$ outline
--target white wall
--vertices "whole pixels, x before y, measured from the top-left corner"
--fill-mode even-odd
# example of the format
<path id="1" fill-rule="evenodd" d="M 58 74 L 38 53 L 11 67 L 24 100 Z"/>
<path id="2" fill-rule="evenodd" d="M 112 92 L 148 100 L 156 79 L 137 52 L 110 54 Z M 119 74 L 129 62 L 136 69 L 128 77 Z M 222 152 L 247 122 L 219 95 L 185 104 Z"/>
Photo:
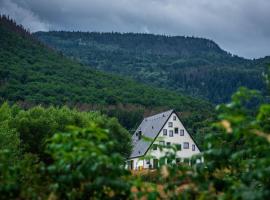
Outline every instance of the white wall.
<path id="1" fill-rule="evenodd" d="M 171 144 L 181 144 L 182 148 L 181 151 L 177 151 L 177 157 L 185 158 L 189 158 L 193 155 L 200 153 L 200 152 L 197 146 L 187 131 L 182 124 L 177 116 L 173 113 L 166 124 L 165 125 L 163 129 L 167 129 L 167 136 L 165 136 L 163 135 L 163 131 L 162 129 L 158 136 L 158 137 L 154 143 L 154 144 L 158 144 L 160 142 L 157 140 L 161 140 L 165 142 L 171 142 Z M 158 158 L 164 156 L 164 152 L 162 152 L 158 149 L 159 150 L 150 150 L 146 153 L 149 155 L 149 154 L 154 156 Z M 189 144 L 189 149 L 184 149 L 184 142 L 188 142 Z M 183 129 L 184 131 L 184 136 L 180 136 L 180 130 Z M 172 130 L 173 130 L 173 137 L 170 137 L 169 135 L 169 131 Z M 178 128 L 179 132 L 177 135 L 174 131 L 174 128 Z M 173 127 L 169 127 L 169 122 L 171 122 L 173 123 Z M 195 151 L 192 150 L 192 145 L 195 145 Z M 176 116 L 176 120 L 173 120 L 173 117 Z"/>
<path id="2" fill-rule="evenodd" d="M 176 156 L 182 159 L 187 158 L 189 158 L 196 154 L 200 153 L 200 152 L 197 146 L 183 125 L 178 118 L 174 112 L 170 117 L 165 125 L 158 135 L 157 139 L 155 140 L 154 144 L 159 144 L 159 141 L 164 141 L 166 146 L 167 141 L 171 143 L 171 145 L 176 144 L 181 144 L 181 150 L 177 152 Z M 165 156 L 165 152 L 169 150 L 167 149 L 163 149 L 163 151 L 160 151 L 160 149 L 154 150 L 151 147 L 147 153 L 147 155 L 153 156 L 158 159 Z M 149 168 L 149 164 L 146 164 L 147 160 L 139 160 L 139 158 L 134 158 L 134 166 L 137 170 L 139 166 L 143 166 L 143 168 Z M 188 142 L 189 143 L 189 147 L 188 149 L 184 149 L 184 142 Z M 163 134 L 163 129 L 167 129 L 167 134 L 165 137 Z M 170 137 L 169 134 L 170 130 L 173 130 L 173 137 Z M 180 136 L 181 129 L 185 130 L 184 131 L 184 136 Z M 169 122 L 173 123 L 173 127 L 169 127 Z M 178 128 L 178 133 L 176 134 L 174 128 Z M 195 151 L 192 150 L 192 145 L 195 145 Z M 153 160 L 151 160 L 151 164 L 153 167 Z M 174 117 L 176 117 L 175 121 Z"/>

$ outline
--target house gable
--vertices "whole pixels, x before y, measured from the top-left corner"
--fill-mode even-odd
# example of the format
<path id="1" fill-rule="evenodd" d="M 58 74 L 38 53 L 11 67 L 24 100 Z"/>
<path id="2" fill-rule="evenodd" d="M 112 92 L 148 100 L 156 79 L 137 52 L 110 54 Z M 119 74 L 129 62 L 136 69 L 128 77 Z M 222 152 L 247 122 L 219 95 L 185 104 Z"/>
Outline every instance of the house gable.
<path id="1" fill-rule="evenodd" d="M 171 144 L 180 144 L 182 148 L 182 151 L 177 152 L 178 156 L 185 157 L 189 157 L 196 153 L 200 152 L 199 148 L 195 141 L 185 128 L 176 112 L 171 110 L 164 112 L 144 119 L 139 126 L 132 137 L 133 145 L 133 150 L 130 158 L 134 158 L 144 156 L 147 154 L 155 155 L 159 157 L 162 154 L 156 150 L 152 150 L 151 146 L 155 143 L 159 142 L 157 140 L 164 140 L 164 144 L 170 143 Z M 140 134 L 152 140 L 153 141 L 146 141 L 142 139 L 139 139 Z M 167 135 L 163 135 L 163 130 L 167 130 Z M 181 134 L 183 131 L 184 135 Z M 170 135 L 172 132 L 173 136 Z M 188 142 L 188 149 L 187 147 Z"/>
<path id="2" fill-rule="evenodd" d="M 165 145 L 165 146 L 170 145 L 181 145 L 181 150 L 177 152 L 177 157 L 186 158 L 190 157 L 195 154 L 200 152 L 200 150 L 198 146 L 195 141 L 185 128 L 176 112 L 173 112 L 166 122 L 153 142 L 151 146 L 154 144 L 159 144 L 161 143 Z M 161 152 L 159 149 L 155 150 L 154 149 L 150 147 L 146 153 L 152 156 L 157 157 L 161 157 L 165 155 L 165 151 Z"/>

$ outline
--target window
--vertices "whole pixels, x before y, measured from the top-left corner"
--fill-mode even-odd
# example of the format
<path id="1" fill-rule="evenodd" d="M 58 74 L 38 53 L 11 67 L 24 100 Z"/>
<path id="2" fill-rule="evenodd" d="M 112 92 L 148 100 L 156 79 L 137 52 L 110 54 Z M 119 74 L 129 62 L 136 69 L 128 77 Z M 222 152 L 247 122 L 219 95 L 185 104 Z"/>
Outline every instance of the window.
<path id="1" fill-rule="evenodd" d="M 146 160 L 146 164 L 150 165 L 148 164 L 150 164 L 150 160 Z"/>
<path id="2" fill-rule="evenodd" d="M 169 122 L 168 125 L 169 127 L 173 127 L 173 122 Z"/>
<path id="3" fill-rule="evenodd" d="M 140 140 L 142 136 L 142 131 L 138 131 L 136 134 L 137 137 L 138 135 L 138 140 Z"/>
<path id="4" fill-rule="evenodd" d="M 172 137 L 173 137 L 173 130 L 170 130 L 169 132 L 169 136 Z"/>
<path id="5" fill-rule="evenodd" d="M 192 151 L 195 151 L 195 144 L 193 144 L 192 147 Z"/>
<path id="6" fill-rule="evenodd" d="M 163 134 L 164 136 L 167 135 L 167 129 L 163 129 Z"/>
<path id="7" fill-rule="evenodd" d="M 152 150 L 157 150 L 157 144 L 153 144 L 152 148 L 154 149 Z"/>
<path id="8" fill-rule="evenodd" d="M 173 116 L 173 120 L 176 121 L 176 116 Z"/>
<path id="9" fill-rule="evenodd" d="M 177 151 L 181 151 L 181 144 L 176 144 L 176 147 Z"/>
<path id="10" fill-rule="evenodd" d="M 188 142 L 184 142 L 183 147 L 185 149 L 189 149 L 189 143 Z"/>
<path id="11" fill-rule="evenodd" d="M 178 128 L 174 128 L 175 135 L 176 134 L 178 134 L 179 130 Z"/>
<path id="12" fill-rule="evenodd" d="M 181 158 L 176 158 L 176 163 L 180 163 L 181 162 Z"/>
<path id="13" fill-rule="evenodd" d="M 184 136 L 184 129 L 181 129 L 180 132 L 180 136 Z"/>
<path id="14" fill-rule="evenodd" d="M 159 141 L 159 145 L 164 146 L 165 144 L 165 142 L 163 141 Z"/>
<path id="15" fill-rule="evenodd" d="M 171 145 L 171 142 L 167 142 L 166 145 L 169 146 Z"/>

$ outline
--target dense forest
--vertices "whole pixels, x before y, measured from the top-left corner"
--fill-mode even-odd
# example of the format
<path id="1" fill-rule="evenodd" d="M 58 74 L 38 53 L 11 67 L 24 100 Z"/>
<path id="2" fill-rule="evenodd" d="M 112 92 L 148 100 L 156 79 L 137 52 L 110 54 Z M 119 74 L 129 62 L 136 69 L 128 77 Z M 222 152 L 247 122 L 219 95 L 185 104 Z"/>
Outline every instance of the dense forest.
<path id="1" fill-rule="evenodd" d="M 264 71 L 265 63 L 270 62 L 269 58 L 254 60 L 250 60 L 235 56 L 221 49 L 217 44 L 210 40 L 201 38 L 176 36 L 175 37 L 149 34 L 122 33 L 74 32 L 52 31 L 50 32 L 36 32 L 35 36 L 50 46 L 62 52 L 66 55 L 79 61 L 95 69 L 106 71 L 127 76 L 141 82 L 168 89 L 173 90 L 206 99 L 214 103 L 220 103 L 227 102 L 232 94 L 238 87 L 243 86 L 250 88 L 262 90 L 265 88 L 262 79 L 262 72 Z"/>
<path id="2" fill-rule="evenodd" d="M 182 118 L 189 128 L 191 132 L 198 132 L 213 115 L 213 107 L 210 103 L 184 95 L 177 93 L 144 85 L 128 79 L 94 70 L 68 58 L 42 44 L 20 26 L 3 16 L 0 21 L 0 41 L 1 45 L 0 54 L 0 97 L 2 102 L 7 100 L 14 103 L 16 102 L 25 108 L 40 104 L 45 106 L 52 105 L 65 105 L 78 108 L 80 110 L 98 110 L 108 115 L 117 117 L 122 125 L 129 129 L 133 129 L 140 121 L 145 114 L 151 114 L 162 110 L 174 108 L 181 113 Z"/>
<path id="3" fill-rule="evenodd" d="M 43 200 L 56 200 L 65 199 L 69 200 L 106 199 L 165 199 L 238 200 L 267 200 L 270 194 L 269 167 L 270 139 L 269 134 L 270 104 L 263 104 L 254 109 L 250 109 L 248 105 L 250 100 L 260 98 L 260 92 L 242 88 L 233 95 L 231 103 L 217 107 L 218 119 L 213 125 L 214 129 L 208 133 L 204 140 L 204 151 L 179 165 L 173 162 L 165 163 L 164 158 L 176 159 L 176 147 L 172 146 L 169 154 L 159 160 L 159 168 L 154 171 L 150 171 L 139 174 L 133 174 L 124 167 L 124 158 L 131 150 L 129 133 L 114 119 L 110 119 L 95 112 L 80 112 L 66 108 L 45 108 L 38 106 L 25 111 L 14 105 L 10 107 L 6 102 L 0 106 L 0 199 Z M 161 151 L 169 147 L 158 145 Z M 204 162 L 196 162 L 203 157 Z"/>

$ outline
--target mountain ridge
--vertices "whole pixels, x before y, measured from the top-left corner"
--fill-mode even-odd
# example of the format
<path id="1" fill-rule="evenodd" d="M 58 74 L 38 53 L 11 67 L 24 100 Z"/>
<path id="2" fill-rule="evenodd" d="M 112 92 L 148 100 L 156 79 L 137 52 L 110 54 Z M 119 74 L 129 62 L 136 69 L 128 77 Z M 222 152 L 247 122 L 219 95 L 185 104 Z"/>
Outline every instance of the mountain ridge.
<path id="1" fill-rule="evenodd" d="M 46 44 L 60 51 L 65 55 L 96 69 L 108 72 L 127 76 L 143 83 L 184 93 L 209 100 L 214 103 L 223 103 L 228 101 L 231 95 L 240 86 L 245 86 L 254 89 L 260 89 L 265 87 L 261 77 L 264 67 L 257 63 L 260 60 L 251 60 L 233 55 L 223 50 L 213 41 L 208 39 L 182 36 L 170 36 L 136 33 L 115 33 L 83 32 L 53 31 L 49 32 L 41 32 L 33 33 L 36 37 Z"/>
<path id="2" fill-rule="evenodd" d="M 146 108 L 153 111 L 159 109 L 174 108 L 182 113 L 184 119 L 190 126 L 190 128 L 195 130 L 199 123 L 212 116 L 213 106 L 208 102 L 177 93 L 145 85 L 134 81 L 130 79 L 92 69 L 66 57 L 36 40 L 28 32 L 24 30 L 14 22 L 4 17 L 0 17 L 0 44 L 2 45 L 0 49 L 0 102 L 9 101 L 13 103 L 19 102 L 27 107 L 38 104 L 47 105 L 55 105 L 59 106 L 66 105 L 73 107 L 79 106 L 88 109 L 95 108 L 101 111 L 105 109 L 109 115 L 118 117 L 119 121 L 126 127 L 131 128 L 140 120 L 142 108 Z M 111 110 L 112 105 L 115 109 Z M 129 116 L 128 120 L 125 116 Z M 195 118 L 196 122 L 192 120 Z"/>

